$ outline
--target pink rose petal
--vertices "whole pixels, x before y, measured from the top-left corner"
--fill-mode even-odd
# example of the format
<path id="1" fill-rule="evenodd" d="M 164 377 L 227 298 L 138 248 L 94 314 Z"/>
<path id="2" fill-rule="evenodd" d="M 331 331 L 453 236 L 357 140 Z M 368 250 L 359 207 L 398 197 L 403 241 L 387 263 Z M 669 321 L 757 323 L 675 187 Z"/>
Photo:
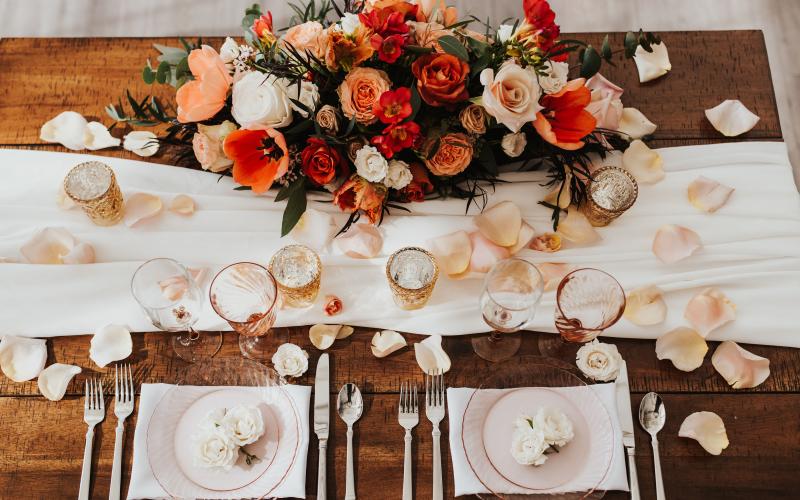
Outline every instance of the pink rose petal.
<path id="1" fill-rule="evenodd" d="M 735 305 L 722 293 L 718 290 L 713 288 L 708 288 L 693 297 L 687 305 L 684 314 L 685 319 L 696 329 L 699 334 L 705 337 L 714 330 L 735 319 Z"/>
<path id="2" fill-rule="evenodd" d="M 754 354 L 744 349 L 732 341 L 725 341 L 719 345 L 712 356 L 711 361 L 718 373 L 735 389 L 753 388 L 764 382 L 770 376 L 769 359 Z"/>
<path id="3" fill-rule="evenodd" d="M 445 273 L 452 278 L 467 272 L 469 267 L 472 254 L 472 245 L 469 234 L 465 231 L 459 231 L 433 239 L 428 242 L 428 248 L 435 257 L 439 265 Z"/>
<path id="4" fill-rule="evenodd" d="M 524 248 L 531 242 L 535 235 L 535 231 L 532 226 L 525 222 L 523 222 L 517 239 L 517 243 L 508 249 L 512 255 L 517 253 Z"/>
<path id="5" fill-rule="evenodd" d="M 682 226 L 674 225 L 665 225 L 658 230 L 653 240 L 652 249 L 653 253 L 663 262 L 669 264 L 677 262 L 690 256 L 702 246 L 699 236 L 692 230 Z"/>
<path id="6" fill-rule="evenodd" d="M 560 220 L 557 230 L 561 237 L 573 243 L 580 244 L 588 244 L 597 241 L 600 237 L 598 233 L 588 220 L 584 214 L 575 207 L 571 207 L 567 212 L 567 216 Z"/>
<path id="7" fill-rule="evenodd" d="M 568 273 L 574 270 L 575 266 L 565 263 L 541 263 L 536 265 L 543 277 L 544 283 L 544 291 L 551 291 L 556 289 L 558 285 Z"/>
<path id="8" fill-rule="evenodd" d="M 724 424 L 721 418 L 716 413 L 705 411 L 691 413 L 683 422 L 680 427 L 678 436 L 694 439 L 709 453 L 713 455 L 720 455 L 722 451 L 729 446 L 729 442 Z"/>
<path id="9" fill-rule="evenodd" d="M 162 211 L 163 205 L 160 197 L 146 193 L 136 193 L 126 200 L 125 206 L 124 223 L 129 227 L 133 227 L 143 220 L 153 217 Z"/>
<path id="10" fill-rule="evenodd" d="M 475 223 L 481 233 L 492 242 L 503 247 L 512 247 L 517 241 L 522 223 L 522 218 L 520 210 L 518 206 L 512 202 L 508 201 L 503 201 L 488 209 L 474 218 Z"/>
<path id="11" fill-rule="evenodd" d="M 507 248 L 496 245 L 491 241 L 478 232 L 472 232 L 469 236 L 472 246 L 472 253 L 470 263 L 470 270 L 479 273 L 487 273 L 498 261 L 511 257 Z"/>
<path id="12" fill-rule="evenodd" d="M 195 203 L 193 199 L 187 195 L 183 194 L 175 195 L 170 204 L 169 210 L 179 215 L 188 216 L 193 214 L 196 208 Z"/>
<path id="13" fill-rule="evenodd" d="M 690 203 L 697 208 L 706 212 L 713 213 L 725 204 L 733 192 L 733 188 L 722 184 L 714 180 L 703 176 L 700 176 L 688 186 L 688 198 Z"/>
<path id="14" fill-rule="evenodd" d="M 335 239 L 336 247 L 346 255 L 352 258 L 363 259 L 368 259 L 376 256 L 380 253 L 383 243 L 383 239 L 379 230 L 371 224 L 359 223 L 350 228 L 349 230 Z"/>

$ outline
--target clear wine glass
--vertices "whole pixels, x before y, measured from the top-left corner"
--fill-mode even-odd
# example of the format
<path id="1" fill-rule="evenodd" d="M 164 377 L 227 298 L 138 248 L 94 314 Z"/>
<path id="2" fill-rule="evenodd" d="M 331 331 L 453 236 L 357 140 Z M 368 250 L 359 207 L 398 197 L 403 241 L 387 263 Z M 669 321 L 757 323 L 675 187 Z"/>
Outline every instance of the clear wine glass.
<path id="1" fill-rule="evenodd" d="M 544 280 L 536 266 L 522 259 L 511 258 L 499 262 L 490 270 L 485 279 L 483 291 L 480 298 L 480 305 L 484 321 L 495 330 L 489 336 L 472 338 L 473 350 L 482 358 L 492 362 L 498 362 L 512 357 L 520 349 L 521 337 L 516 333 L 532 320 L 543 293 Z"/>
<path id="2" fill-rule="evenodd" d="M 172 345 L 175 353 L 183 360 L 192 362 L 213 357 L 220 349 L 222 342 L 221 332 L 202 334 L 192 328 L 198 320 L 203 307 L 203 294 L 194 279 L 184 266 L 175 260 L 167 258 L 156 258 L 146 262 L 137 269 L 131 280 L 131 290 L 134 297 L 154 325 L 164 331 L 177 332 L 172 338 Z"/>
<path id="3" fill-rule="evenodd" d="M 249 262 L 240 262 L 225 267 L 213 279 L 209 293 L 212 306 L 218 315 L 227 321 L 239 335 L 239 347 L 245 357 L 261 361 L 268 359 L 271 349 L 264 336 L 268 334 L 276 319 L 279 297 L 277 284 L 272 274 L 263 266 Z"/>

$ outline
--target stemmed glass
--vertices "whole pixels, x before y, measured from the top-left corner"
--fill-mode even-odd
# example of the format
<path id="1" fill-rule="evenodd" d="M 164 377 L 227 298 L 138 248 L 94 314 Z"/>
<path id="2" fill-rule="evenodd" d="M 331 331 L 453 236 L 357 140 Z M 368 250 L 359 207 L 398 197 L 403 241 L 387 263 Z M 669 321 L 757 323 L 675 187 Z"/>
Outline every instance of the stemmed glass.
<path id="1" fill-rule="evenodd" d="M 134 297 L 154 325 L 163 331 L 178 332 L 172 338 L 172 346 L 177 356 L 186 361 L 192 362 L 213 357 L 220 349 L 222 342 L 221 332 L 201 334 L 192 328 L 199 318 L 203 305 L 202 292 L 193 278 L 184 266 L 175 260 L 167 258 L 156 258 L 146 262 L 137 269 L 131 281 L 131 290 Z"/>
<path id="2" fill-rule="evenodd" d="M 276 281 L 270 271 L 258 264 L 247 262 L 240 262 L 225 267 L 213 279 L 209 293 L 212 306 L 218 315 L 228 322 L 239 335 L 239 347 L 245 357 L 261 361 L 267 359 L 270 353 L 269 343 L 264 338 L 274 324 L 278 307 L 278 289 Z"/>
<path id="3" fill-rule="evenodd" d="M 536 266 L 522 259 L 510 258 L 497 263 L 486 276 L 480 302 L 483 320 L 495 330 L 489 336 L 472 338 L 473 350 L 482 358 L 492 362 L 498 362 L 509 358 L 518 352 L 521 342 L 520 334 L 512 335 L 525 327 L 533 318 L 538 304 L 543 294 L 543 278 Z"/>

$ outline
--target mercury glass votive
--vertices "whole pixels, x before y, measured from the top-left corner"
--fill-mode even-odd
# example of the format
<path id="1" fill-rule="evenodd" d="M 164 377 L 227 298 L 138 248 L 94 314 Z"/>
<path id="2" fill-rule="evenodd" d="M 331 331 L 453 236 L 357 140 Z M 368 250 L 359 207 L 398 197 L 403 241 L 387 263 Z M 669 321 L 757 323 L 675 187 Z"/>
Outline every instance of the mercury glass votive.
<path id="1" fill-rule="evenodd" d="M 279 250 L 272 258 L 270 264 L 270 271 L 277 282 L 281 295 L 283 305 L 288 307 L 303 308 L 311 306 L 317 297 L 320 286 L 322 265 L 318 254 L 308 247 L 301 245 L 289 245 Z"/>
<path id="2" fill-rule="evenodd" d="M 123 215 L 123 198 L 112 169 L 106 164 L 96 161 L 80 163 L 70 170 L 64 180 L 64 191 L 73 201 L 81 207 L 93 223 L 102 226 L 109 226 L 118 223 Z"/>
<path id="3" fill-rule="evenodd" d="M 435 259 L 432 254 L 420 248 L 414 247 L 405 247 L 392 254 L 387 261 L 386 274 L 395 303 L 401 308 L 407 310 L 413 310 L 423 308 L 431 296 L 438 277 L 439 269 Z"/>
<path id="4" fill-rule="evenodd" d="M 632 206 L 638 197 L 638 185 L 635 179 L 627 170 L 617 167 L 604 167 L 595 171 L 588 187 L 587 201 L 582 206 L 583 212 L 592 225 L 598 227 L 606 226 Z"/>

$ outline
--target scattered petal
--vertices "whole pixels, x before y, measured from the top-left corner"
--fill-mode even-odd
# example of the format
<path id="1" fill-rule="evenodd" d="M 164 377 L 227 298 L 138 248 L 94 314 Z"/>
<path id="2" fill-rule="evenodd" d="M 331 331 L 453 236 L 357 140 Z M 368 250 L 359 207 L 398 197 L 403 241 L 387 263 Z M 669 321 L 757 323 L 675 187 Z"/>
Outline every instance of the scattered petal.
<path id="1" fill-rule="evenodd" d="M 509 251 L 512 256 L 517 253 L 524 248 L 528 246 L 531 242 L 535 235 L 535 231 L 533 227 L 528 224 L 529 223 L 523 221 L 519 234 L 517 238 L 517 242 L 513 246 L 509 247 Z"/>
<path id="2" fill-rule="evenodd" d="M 47 356 L 46 339 L 20 337 L 5 335 L 0 341 L 0 368 L 5 375 L 15 382 L 23 382 L 37 377 L 44 367 L 46 362 Z"/>
<path id="3" fill-rule="evenodd" d="M 407 345 L 405 338 L 397 332 L 389 330 L 385 330 L 380 332 L 376 332 L 372 339 L 371 348 L 373 355 L 379 358 L 383 358 L 404 347 Z"/>
<path id="4" fill-rule="evenodd" d="M 78 243 L 71 251 L 62 257 L 62 263 L 67 265 L 86 264 L 95 263 L 95 257 L 94 248 L 87 243 Z"/>
<path id="5" fill-rule="evenodd" d="M 203 282 L 207 274 L 208 269 L 204 267 L 202 268 L 198 268 L 188 267 L 187 270 L 190 275 L 197 285 L 200 286 Z"/>
<path id="6" fill-rule="evenodd" d="M 692 298 L 687 305 L 684 313 L 684 317 L 689 323 L 701 335 L 705 337 L 712 331 L 735 319 L 735 305 L 721 292 L 714 288 L 707 288 Z"/>
<path id="7" fill-rule="evenodd" d="M 428 246 L 431 252 L 435 257 L 439 265 L 446 274 L 451 277 L 466 272 L 469 267 L 470 261 L 472 254 L 472 246 L 469 234 L 465 231 L 459 231 L 433 239 L 428 242 Z"/>
<path id="8" fill-rule="evenodd" d="M 342 325 L 335 325 L 317 324 L 310 327 L 309 332 L 309 337 L 311 342 L 317 349 L 324 350 L 328 349 L 336 339 L 339 331 L 342 327 Z"/>
<path id="9" fill-rule="evenodd" d="M 721 418 L 716 413 L 705 411 L 691 413 L 681 424 L 678 434 L 679 436 L 694 439 L 709 453 L 713 455 L 720 455 L 722 451 L 728 447 L 729 443 L 724 423 Z"/>
<path id="10" fill-rule="evenodd" d="M 519 207 L 511 201 L 503 201 L 486 210 L 481 214 L 475 216 L 474 221 L 482 235 L 495 244 L 504 247 L 509 247 L 514 245 L 517 241 L 522 223 L 522 217 Z"/>
<path id="11" fill-rule="evenodd" d="M 664 75 L 672 69 L 665 43 L 661 43 L 649 45 L 653 52 L 649 52 L 639 45 L 635 51 L 634 60 L 638 70 L 640 83 L 644 83 L 656 79 Z"/>
<path id="12" fill-rule="evenodd" d="M 132 340 L 131 335 L 128 329 L 121 325 L 109 324 L 99 329 L 93 336 L 90 343 L 89 355 L 91 360 L 101 368 L 115 361 L 123 360 L 132 354 Z"/>
<path id="13" fill-rule="evenodd" d="M 331 214 L 308 207 L 293 229 L 290 231 L 289 236 L 299 243 L 319 251 L 326 247 L 332 238 L 335 230 L 334 221 Z"/>
<path id="14" fill-rule="evenodd" d="M 438 335 L 432 335 L 421 342 L 414 344 L 416 361 L 424 373 L 428 374 L 441 373 L 445 373 L 449 371 L 451 366 L 451 360 L 441 345 L 442 341 L 442 337 Z"/>
<path id="15" fill-rule="evenodd" d="M 122 141 L 119 138 L 113 137 L 105 126 L 99 122 L 94 121 L 88 123 L 85 130 L 84 141 L 85 148 L 93 151 L 111 147 L 118 147 Z"/>
<path id="16" fill-rule="evenodd" d="M 573 207 L 567 211 L 567 216 L 560 221 L 556 232 L 564 239 L 577 244 L 586 244 L 594 242 L 600 238 L 599 234 L 591 224 L 583 213 L 575 207 Z"/>
<path id="17" fill-rule="evenodd" d="M 71 150 L 80 150 L 84 149 L 84 139 L 88 122 L 83 116 L 76 112 L 72 111 L 64 111 L 44 124 L 40 130 L 40 139 L 46 142 L 59 143 Z"/>
<path id="18" fill-rule="evenodd" d="M 554 233 L 544 233 L 544 234 L 534 237 L 529 244 L 529 248 L 533 250 L 549 253 L 555 252 L 561 249 L 562 242 L 560 234 Z"/>
<path id="19" fill-rule="evenodd" d="M 622 162 L 622 167 L 629 171 L 640 184 L 653 184 L 658 182 L 664 178 L 665 174 L 663 170 L 663 162 L 660 154 L 650 148 L 642 141 L 638 139 L 631 142 L 627 150 L 623 153 Z"/>
<path id="20" fill-rule="evenodd" d="M 732 137 L 743 134 L 751 130 L 759 122 L 760 118 L 743 105 L 739 100 L 725 100 L 720 104 L 713 108 L 705 110 L 705 115 L 714 128 L 725 136 Z"/>
<path id="21" fill-rule="evenodd" d="M 509 249 L 495 244 L 479 232 L 472 232 L 469 236 L 472 247 L 472 252 L 470 260 L 470 271 L 480 273 L 486 273 L 499 261 L 510 257 Z"/>
<path id="22" fill-rule="evenodd" d="M 325 314 L 329 316 L 333 316 L 340 313 L 343 309 L 343 305 L 341 299 L 334 295 L 327 295 L 325 298 L 326 304 L 325 302 L 324 310 Z"/>
<path id="23" fill-rule="evenodd" d="M 713 213 L 725 204 L 735 189 L 701 175 L 688 186 L 688 198 L 690 203 L 697 208 L 708 213 Z"/>
<path id="24" fill-rule="evenodd" d="M 27 262 L 33 264 L 82 264 L 94 262 L 94 251 L 90 244 L 80 243 L 66 229 L 57 227 L 47 227 L 35 233 L 20 249 L 20 252 Z"/>
<path id="25" fill-rule="evenodd" d="M 684 259 L 690 256 L 703 246 L 699 237 L 693 230 L 682 226 L 674 225 L 663 225 L 657 232 L 654 238 L 652 246 L 652 250 L 656 257 L 666 264 L 674 263 Z"/>
<path id="26" fill-rule="evenodd" d="M 657 286 L 648 286 L 642 288 L 636 289 L 629 293 L 626 299 L 626 305 L 624 313 L 624 317 L 633 323 L 640 326 L 647 326 L 661 323 L 665 320 L 667 312 L 667 307 L 662 295 L 662 291 Z"/>
<path id="27" fill-rule="evenodd" d="M 618 131 L 629 136 L 632 139 L 640 139 L 645 136 L 652 134 L 656 131 L 657 126 L 649 120 L 637 108 L 623 108 Z"/>
<path id="28" fill-rule="evenodd" d="M 571 183 L 573 175 L 571 171 L 568 169 L 564 180 L 556 185 L 551 192 L 550 192 L 544 197 L 543 201 L 552 205 L 556 205 L 562 209 L 566 209 L 571 204 Z"/>
<path id="29" fill-rule="evenodd" d="M 37 381 L 39 390 L 42 395 L 49 400 L 54 401 L 60 401 L 64 396 L 69 383 L 75 375 L 81 372 L 81 368 L 74 365 L 55 363 L 42 370 L 38 377 Z"/>
<path id="30" fill-rule="evenodd" d="M 342 339 L 348 338 L 350 336 L 354 333 L 354 328 L 350 326 L 345 325 L 341 326 L 341 327 L 337 333 L 336 338 L 337 340 Z"/>
<path id="31" fill-rule="evenodd" d="M 335 242 L 339 250 L 350 258 L 366 259 L 373 258 L 379 254 L 383 245 L 383 238 L 379 229 L 370 224 L 363 223 L 359 223 L 350 228 L 347 232 L 336 238 Z"/>
<path id="32" fill-rule="evenodd" d="M 733 341 L 724 341 L 717 348 L 713 354 L 711 360 L 713 366 L 733 389 L 753 388 L 764 382 L 770 376 L 769 359 L 759 356 L 744 349 Z"/>
<path id="33" fill-rule="evenodd" d="M 78 206 L 66 193 L 64 189 L 63 183 L 59 185 L 59 190 L 56 198 L 56 202 L 58 207 L 63 210 L 70 210 Z"/>
<path id="34" fill-rule="evenodd" d="M 148 157 L 152 156 L 158 152 L 160 144 L 155 133 L 148 131 L 133 131 L 124 136 L 123 148 L 136 154 L 143 157 Z"/>
<path id="35" fill-rule="evenodd" d="M 193 214 L 196 208 L 194 200 L 186 194 L 178 194 L 170 202 L 169 210 L 177 214 L 185 216 L 189 216 Z"/>
<path id="36" fill-rule="evenodd" d="M 544 291 L 551 291 L 556 289 L 558 285 L 568 273 L 574 270 L 574 266 L 566 263 L 541 263 L 536 265 L 543 277 L 544 283 Z"/>
<path id="37" fill-rule="evenodd" d="M 708 350 L 708 346 L 704 338 L 695 331 L 689 328 L 683 327 L 679 327 L 659 337 L 656 342 L 656 355 L 659 360 L 669 359 L 677 369 L 688 372 L 692 371 L 700 367 Z"/>
<path id="38" fill-rule="evenodd" d="M 177 275 L 158 282 L 161 291 L 164 298 L 172 302 L 179 300 L 188 289 L 189 286 L 185 277 L 180 275 Z"/>
<path id="39" fill-rule="evenodd" d="M 161 199 L 158 196 L 146 193 L 136 193 L 126 200 L 124 209 L 125 213 L 123 219 L 125 224 L 129 227 L 133 227 L 142 220 L 147 219 L 159 214 L 162 210 L 163 206 Z"/>

